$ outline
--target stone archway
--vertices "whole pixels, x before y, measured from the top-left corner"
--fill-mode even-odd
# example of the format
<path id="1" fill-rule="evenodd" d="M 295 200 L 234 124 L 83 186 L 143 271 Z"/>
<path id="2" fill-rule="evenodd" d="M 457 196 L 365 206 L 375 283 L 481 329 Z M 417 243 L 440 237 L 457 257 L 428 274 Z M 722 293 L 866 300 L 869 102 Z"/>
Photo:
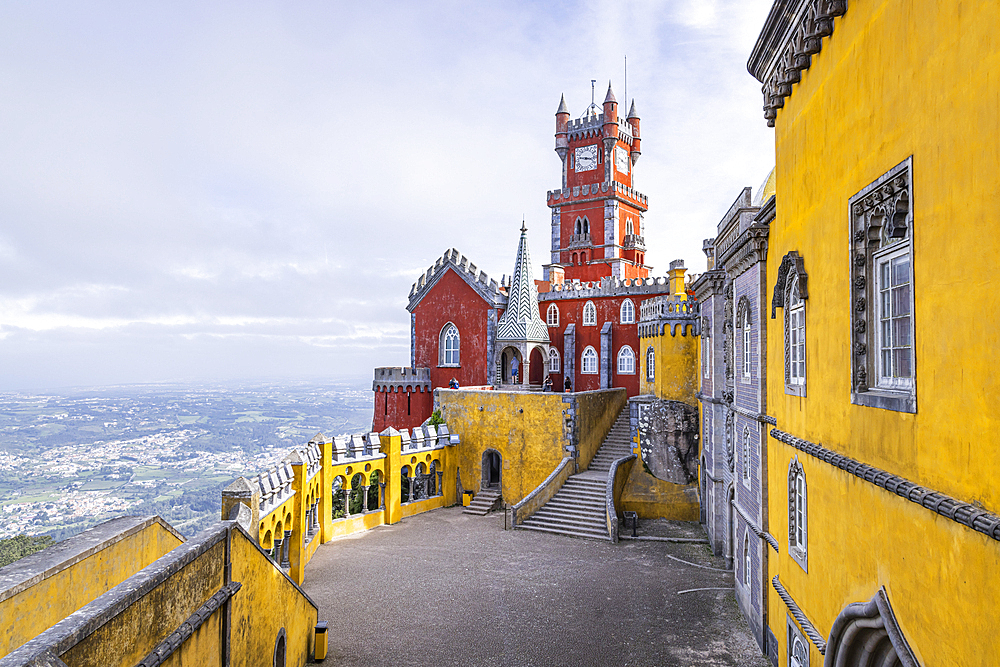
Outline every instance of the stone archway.
<path id="1" fill-rule="evenodd" d="M 484 452 L 482 459 L 482 465 L 481 488 L 486 489 L 500 489 L 502 484 L 502 458 L 499 452 L 493 449 L 489 449 Z"/>
<path id="2" fill-rule="evenodd" d="M 522 384 L 524 381 L 524 360 L 521 352 L 517 347 L 509 346 L 504 348 L 501 354 L 501 384 Z M 514 382 L 512 373 L 515 359 L 517 360 L 518 374 L 517 383 Z"/>

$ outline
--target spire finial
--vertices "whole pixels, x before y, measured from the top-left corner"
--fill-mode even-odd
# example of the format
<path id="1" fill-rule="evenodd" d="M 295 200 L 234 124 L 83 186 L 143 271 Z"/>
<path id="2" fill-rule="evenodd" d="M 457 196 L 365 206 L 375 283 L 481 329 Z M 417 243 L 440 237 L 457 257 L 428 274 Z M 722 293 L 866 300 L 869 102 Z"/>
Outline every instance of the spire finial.
<path id="1" fill-rule="evenodd" d="M 522 226 L 520 231 L 523 233 L 526 232 L 526 228 L 525 221 L 524 217 L 522 217 Z"/>

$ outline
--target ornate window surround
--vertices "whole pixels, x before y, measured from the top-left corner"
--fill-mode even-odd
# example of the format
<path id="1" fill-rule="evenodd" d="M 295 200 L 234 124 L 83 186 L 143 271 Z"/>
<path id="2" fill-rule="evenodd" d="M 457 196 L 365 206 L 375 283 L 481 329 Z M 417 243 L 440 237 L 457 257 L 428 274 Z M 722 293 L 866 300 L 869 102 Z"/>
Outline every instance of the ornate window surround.
<path id="1" fill-rule="evenodd" d="M 911 155 L 849 199 L 851 298 L 852 367 L 851 384 L 851 400 L 853 404 L 909 413 L 917 413 L 914 307 L 912 160 Z M 879 355 L 880 354 L 877 262 L 891 253 L 909 256 L 909 359 L 911 376 L 888 383 L 879 383 Z"/>
<path id="2" fill-rule="evenodd" d="M 555 303 L 549 304 L 546 314 L 547 326 L 559 326 L 559 319 L 560 315 L 558 307 Z"/>
<path id="3" fill-rule="evenodd" d="M 805 303 L 808 298 L 808 276 L 804 269 L 803 259 L 797 251 L 789 251 L 783 257 L 777 273 L 777 278 L 772 297 L 771 318 L 775 319 L 776 308 L 782 308 L 784 324 L 784 380 L 786 394 L 805 397 L 806 393 L 805 373 L 799 382 L 794 382 L 791 373 L 792 359 L 792 343 L 791 339 L 792 317 L 791 301 L 793 290 L 797 290 L 799 302 L 793 309 L 801 313 L 801 332 L 805 335 Z M 803 338 L 802 344 L 803 356 L 805 353 L 805 342 Z"/>
<path id="4" fill-rule="evenodd" d="M 599 371 L 599 358 L 594 346 L 587 346 L 583 351 L 581 355 L 581 374 L 597 374 Z"/>
<path id="5" fill-rule="evenodd" d="M 650 382 L 655 380 L 655 349 L 651 346 L 647 348 L 646 355 L 646 380 Z"/>
<path id="6" fill-rule="evenodd" d="M 751 577 L 752 565 L 750 549 L 749 530 L 745 529 L 743 544 L 743 571 L 743 583 L 745 587 L 749 589 L 751 586 Z"/>
<path id="7" fill-rule="evenodd" d="M 744 485 L 749 485 L 751 477 L 751 453 L 752 449 L 751 440 L 751 434 L 749 426 L 744 426 L 742 434 L 742 472 L 741 479 Z"/>
<path id="8" fill-rule="evenodd" d="M 706 317 L 702 317 L 702 335 L 701 346 L 702 352 L 701 356 L 702 372 L 702 378 L 711 380 L 712 376 L 712 363 L 711 332 L 711 321 Z"/>
<path id="9" fill-rule="evenodd" d="M 442 327 L 439 337 L 439 367 L 460 367 L 460 334 L 456 325 L 452 322 L 448 322 Z M 453 339 L 454 345 L 450 345 Z M 455 333 L 452 338 L 452 331 Z"/>
<path id="10" fill-rule="evenodd" d="M 739 299 L 736 311 L 736 329 L 742 332 L 740 354 L 741 352 L 740 376 L 743 383 L 749 383 L 752 378 L 752 321 L 751 312 L 752 308 L 749 298 L 744 295 Z"/>
<path id="11" fill-rule="evenodd" d="M 788 470 L 788 531 L 789 555 L 801 566 L 804 571 L 808 572 L 808 518 L 807 489 L 804 470 L 795 455 L 790 462 Z"/>
<path id="12" fill-rule="evenodd" d="M 584 305 L 582 315 L 582 326 L 597 326 L 597 318 L 596 307 L 593 301 L 587 301 Z"/>
<path id="13" fill-rule="evenodd" d="M 787 632 L 788 640 L 787 644 L 788 660 L 789 667 L 809 667 L 809 657 L 810 653 L 808 641 L 802 632 L 790 616 L 786 616 L 787 620 Z"/>

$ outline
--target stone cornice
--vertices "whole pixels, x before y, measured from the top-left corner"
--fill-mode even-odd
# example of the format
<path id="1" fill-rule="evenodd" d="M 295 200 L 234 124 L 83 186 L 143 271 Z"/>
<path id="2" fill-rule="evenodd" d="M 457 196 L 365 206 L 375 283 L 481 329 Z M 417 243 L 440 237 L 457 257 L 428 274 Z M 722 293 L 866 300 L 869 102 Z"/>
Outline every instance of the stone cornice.
<path id="1" fill-rule="evenodd" d="M 734 277 L 744 272 L 757 262 L 765 262 L 767 254 L 769 229 L 769 224 L 754 223 L 742 232 L 736 240 L 719 259 L 729 275 Z"/>
<path id="2" fill-rule="evenodd" d="M 822 38 L 833 35 L 834 19 L 844 15 L 847 10 L 847 0 L 776 0 L 767 18 L 747 64 L 748 71 L 763 84 L 764 114 L 769 127 L 773 127 L 778 109 L 783 107 L 785 98 L 791 95 L 793 84 L 800 81 L 802 71 L 810 67 L 812 56 L 819 53 L 822 47 Z"/>
<path id="3" fill-rule="evenodd" d="M 726 277 L 725 271 L 716 267 L 703 273 L 693 281 L 691 286 L 694 290 L 697 298 L 700 301 L 706 296 L 717 293 L 721 293 Z"/>

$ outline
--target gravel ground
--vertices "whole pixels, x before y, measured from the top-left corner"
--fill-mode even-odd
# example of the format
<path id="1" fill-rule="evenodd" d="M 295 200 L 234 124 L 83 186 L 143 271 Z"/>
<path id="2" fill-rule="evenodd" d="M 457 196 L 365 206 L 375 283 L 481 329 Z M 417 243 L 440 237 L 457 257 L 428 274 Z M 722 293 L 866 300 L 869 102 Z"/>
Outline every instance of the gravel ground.
<path id="1" fill-rule="evenodd" d="M 726 665 L 767 666 L 733 599 L 733 576 L 704 544 L 626 541 L 617 544 L 523 531 L 505 531 L 503 512 L 474 518 L 457 507 L 434 511 L 322 545 L 307 568 L 305 590 L 320 607 L 319 618 L 329 622 L 329 652 L 326 664 L 356 666 L 401 665 L 520 665 Z M 678 535 L 699 536 L 697 525 L 679 524 Z"/>

